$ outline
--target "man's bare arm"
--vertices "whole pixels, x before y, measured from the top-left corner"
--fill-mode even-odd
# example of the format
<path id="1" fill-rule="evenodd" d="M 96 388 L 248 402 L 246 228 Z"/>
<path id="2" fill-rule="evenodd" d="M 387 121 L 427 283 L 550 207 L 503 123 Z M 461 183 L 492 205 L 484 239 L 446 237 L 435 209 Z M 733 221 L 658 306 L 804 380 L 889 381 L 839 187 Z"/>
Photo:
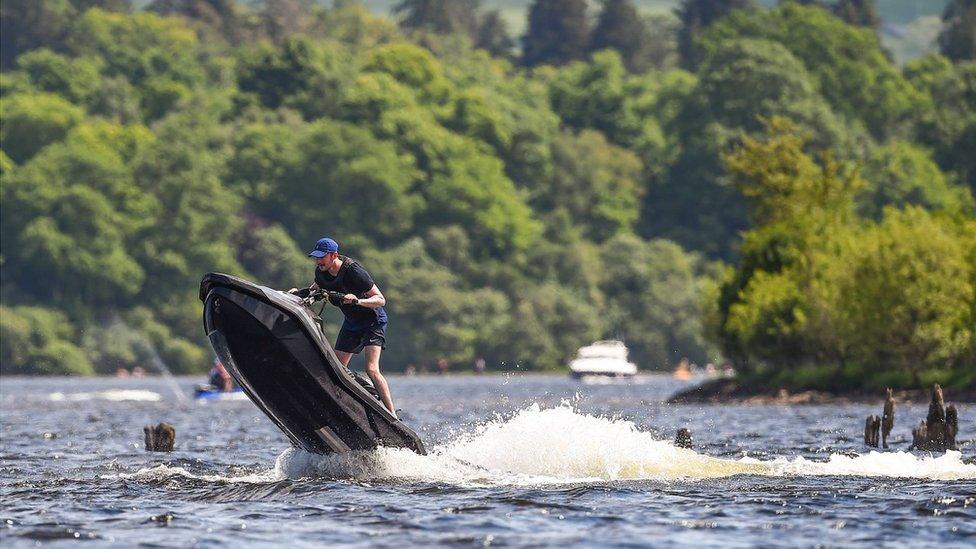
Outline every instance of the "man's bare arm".
<path id="1" fill-rule="evenodd" d="M 366 293 L 366 297 L 358 300 L 354 294 L 346 294 L 343 298 L 343 302 L 347 304 L 352 304 L 354 303 L 367 308 L 376 309 L 385 305 L 386 302 L 384 297 L 375 284 L 374 284 L 370 290 Z"/>

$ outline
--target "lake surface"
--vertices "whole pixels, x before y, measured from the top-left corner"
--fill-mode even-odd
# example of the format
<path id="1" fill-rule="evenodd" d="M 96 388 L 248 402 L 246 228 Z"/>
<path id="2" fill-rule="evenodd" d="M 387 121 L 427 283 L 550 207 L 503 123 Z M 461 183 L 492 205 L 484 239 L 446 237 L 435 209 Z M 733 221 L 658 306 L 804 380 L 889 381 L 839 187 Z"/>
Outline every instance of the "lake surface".
<path id="1" fill-rule="evenodd" d="M 178 379 L 178 392 L 166 379 L 0 379 L 0 542 L 4 547 L 89 540 L 96 544 L 221 545 L 320 545 L 397 546 L 422 544 L 489 545 L 667 545 L 708 547 L 911 544 L 973 547 L 976 532 L 976 405 L 960 406 L 961 451 L 944 454 L 907 453 L 911 429 L 925 414 L 926 406 L 899 403 L 891 452 L 872 453 L 861 444 L 864 416 L 881 412 L 882 405 L 783 406 L 662 404 L 665 398 L 686 385 L 666 377 L 644 377 L 624 383 L 589 385 L 560 376 L 389 377 L 403 420 L 418 431 L 432 455 L 420 456 L 401 450 L 328 458 L 291 451 L 285 437 L 248 401 L 195 402 L 188 397 L 197 379 Z M 142 426 L 163 420 L 178 430 L 175 453 L 145 453 Z M 679 426 L 693 431 L 694 450 L 676 449 L 671 443 Z"/>

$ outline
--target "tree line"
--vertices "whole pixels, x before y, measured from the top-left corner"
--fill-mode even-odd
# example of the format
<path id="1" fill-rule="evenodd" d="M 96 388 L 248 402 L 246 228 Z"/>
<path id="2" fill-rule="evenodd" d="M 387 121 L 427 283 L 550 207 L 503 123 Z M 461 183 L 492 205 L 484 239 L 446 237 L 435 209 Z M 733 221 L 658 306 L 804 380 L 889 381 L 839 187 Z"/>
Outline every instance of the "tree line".
<path id="1" fill-rule="evenodd" d="M 344 0 L 327 7 L 282 0 L 247 5 L 228 0 L 156 0 L 140 11 L 123 0 L 48 0 L 3 3 L 2 141 L 0 358 L 4 373 L 108 373 L 159 358 L 177 372 L 201 371 L 209 362 L 195 294 L 201 274 L 215 269 L 283 288 L 309 283 L 313 271 L 305 249 L 326 233 L 367 266 L 390 300 L 388 368 L 422 365 L 444 358 L 461 367 L 482 356 L 492 368 L 560 369 L 579 345 L 604 337 L 624 338 L 641 368 L 667 368 L 684 356 L 701 363 L 729 359 L 746 372 L 774 374 L 801 386 L 883 372 L 893 382 L 972 383 L 976 316 L 973 199 L 976 170 L 969 150 L 976 134 L 976 65 L 965 49 L 967 2 L 949 4 L 943 36 L 957 48 L 898 67 L 891 62 L 855 1 L 826 7 L 789 2 L 767 9 L 745 2 L 684 1 L 675 18 L 642 18 L 630 1 L 606 1 L 594 22 L 582 2 L 533 2 L 520 53 L 497 12 L 482 12 L 479 2 L 400 1 L 396 22 L 373 16 L 358 2 Z"/>

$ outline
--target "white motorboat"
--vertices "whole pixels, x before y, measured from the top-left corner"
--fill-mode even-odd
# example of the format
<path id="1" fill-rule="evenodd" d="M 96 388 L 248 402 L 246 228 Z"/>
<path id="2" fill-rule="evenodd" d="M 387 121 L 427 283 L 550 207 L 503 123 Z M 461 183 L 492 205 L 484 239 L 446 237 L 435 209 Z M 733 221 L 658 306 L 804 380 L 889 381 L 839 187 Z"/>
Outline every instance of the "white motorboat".
<path id="1" fill-rule="evenodd" d="M 629 377 L 637 374 L 637 368 L 635 364 L 628 361 L 628 350 L 623 342 L 614 340 L 606 340 L 597 342 L 579 349 L 576 357 L 569 364 L 571 377 L 578 378 L 589 376 Z"/>

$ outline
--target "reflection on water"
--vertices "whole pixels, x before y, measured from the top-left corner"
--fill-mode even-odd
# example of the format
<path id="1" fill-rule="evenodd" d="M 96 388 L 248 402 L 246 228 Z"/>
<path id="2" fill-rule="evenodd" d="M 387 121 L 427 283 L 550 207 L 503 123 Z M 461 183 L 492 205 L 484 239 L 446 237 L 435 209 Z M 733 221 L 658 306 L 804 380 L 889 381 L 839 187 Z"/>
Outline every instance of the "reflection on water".
<path id="1" fill-rule="evenodd" d="M 391 378 L 406 421 L 417 429 L 432 450 L 429 457 L 392 449 L 365 454 L 325 457 L 290 450 L 284 437 L 250 402 L 176 402 L 162 380 L 2 379 L 0 385 L 0 538 L 6 544 L 51 539 L 94 538 L 118 543 L 141 542 L 184 545 L 194 543 L 366 543 L 382 534 L 384 543 L 650 543 L 662 534 L 678 545 L 795 544 L 812 538 L 827 544 L 894 542 L 959 543 L 976 534 L 976 469 L 971 422 L 961 422 L 961 453 L 868 452 L 860 442 L 859 419 L 876 410 L 866 406 L 758 406 L 664 405 L 661 401 L 683 384 L 667 377 L 648 376 L 608 385 L 589 385 L 554 376 Z M 141 426 L 165 420 L 177 427 L 177 451 L 171 454 L 143 453 Z M 925 414 L 925 406 L 900 404 L 892 450 L 908 448 L 910 425 Z M 692 429 L 695 449 L 676 448 L 670 442 L 678 426 Z M 182 379 L 179 384 L 188 395 L 197 379 Z M 962 405 L 961 417 L 970 419 L 976 408 Z"/>

